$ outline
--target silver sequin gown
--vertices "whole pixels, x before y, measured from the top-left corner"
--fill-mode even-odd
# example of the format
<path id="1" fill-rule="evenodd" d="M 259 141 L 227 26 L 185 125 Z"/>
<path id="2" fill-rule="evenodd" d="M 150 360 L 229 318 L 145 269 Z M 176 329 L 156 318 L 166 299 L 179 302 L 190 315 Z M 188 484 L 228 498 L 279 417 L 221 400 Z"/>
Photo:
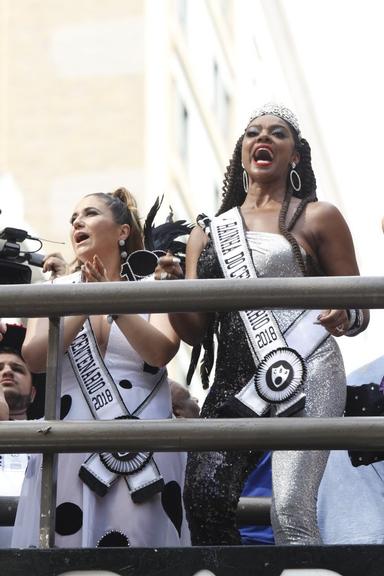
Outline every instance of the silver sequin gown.
<path id="1" fill-rule="evenodd" d="M 240 537 L 236 525 L 236 507 L 246 476 L 255 465 L 259 455 L 253 452 L 224 452 L 190 453 L 188 462 L 184 497 L 193 545 L 227 545 L 240 544 Z M 276 544 L 320 544 L 321 540 L 316 518 L 316 504 L 318 489 L 328 459 L 328 451 L 275 451 L 272 458 L 273 488 L 272 522 Z M 218 314 L 219 329 L 215 379 L 201 412 L 203 418 L 218 418 L 218 410 L 228 397 L 234 395 L 248 382 L 256 369 L 246 341 L 241 320 L 237 312 Z M 342 415 L 345 403 L 346 382 L 342 357 L 335 339 L 330 336 L 307 360 L 307 377 L 305 385 L 306 404 L 303 416 L 320 417 L 334 417 Z M 247 240 L 259 277 L 296 277 L 302 275 L 289 243 L 282 235 L 270 233 L 247 232 Z M 199 278 L 219 278 L 223 277 L 213 244 L 209 241 L 199 260 L 198 272 Z M 275 310 L 274 313 L 283 332 L 300 312 L 295 310 Z"/>

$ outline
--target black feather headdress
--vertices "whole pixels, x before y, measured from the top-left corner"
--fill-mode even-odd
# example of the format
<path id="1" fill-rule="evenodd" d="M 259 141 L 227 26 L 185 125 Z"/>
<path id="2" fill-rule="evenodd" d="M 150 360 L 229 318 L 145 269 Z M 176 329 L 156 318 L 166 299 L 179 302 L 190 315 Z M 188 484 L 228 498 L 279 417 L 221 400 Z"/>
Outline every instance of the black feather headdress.
<path id="1" fill-rule="evenodd" d="M 170 213 L 165 223 L 155 226 L 154 221 L 163 201 L 163 197 L 158 197 L 148 213 L 143 227 L 144 233 L 144 243 L 145 249 L 156 252 L 159 251 L 170 252 L 184 260 L 185 255 L 186 243 L 185 237 L 189 235 L 193 227 L 193 225 L 184 220 L 173 221 L 173 213 L 170 207 Z"/>

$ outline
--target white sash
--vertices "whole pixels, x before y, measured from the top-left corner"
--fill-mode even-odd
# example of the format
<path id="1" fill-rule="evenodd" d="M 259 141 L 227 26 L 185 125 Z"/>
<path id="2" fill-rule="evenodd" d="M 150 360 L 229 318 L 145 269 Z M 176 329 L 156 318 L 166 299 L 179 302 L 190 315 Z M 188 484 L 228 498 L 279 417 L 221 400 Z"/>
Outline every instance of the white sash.
<path id="1" fill-rule="evenodd" d="M 71 365 L 84 397 L 94 418 L 98 420 L 127 419 L 135 417 L 130 414 L 121 397 L 117 387 L 102 358 L 88 318 L 67 351 Z M 111 453 L 92 454 L 80 468 L 79 476 L 87 485 L 99 495 L 103 496 L 111 485 L 120 475 L 124 475 L 134 502 L 141 502 L 162 489 L 164 484 L 151 452 L 115 452 Z M 155 396 L 166 376 L 165 369 L 161 374 L 150 395 L 150 401 Z"/>
<path id="2" fill-rule="evenodd" d="M 244 325 L 249 347 L 257 367 L 255 375 L 243 389 L 226 403 L 222 410 L 226 415 L 257 416 L 267 415 L 271 410 L 278 416 L 291 414 L 304 408 L 305 395 L 302 389 L 306 374 L 305 359 L 330 335 L 325 328 L 315 323 L 320 311 L 316 310 L 303 311 L 283 335 L 272 310 L 246 310 L 239 313 Z M 247 244 L 242 219 L 238 208 L 233 208 L 227 212 L 213 219 L 210 226 L 211 234 L 222 270 L 226 278 L 258 278 L 257 272 Z"/>

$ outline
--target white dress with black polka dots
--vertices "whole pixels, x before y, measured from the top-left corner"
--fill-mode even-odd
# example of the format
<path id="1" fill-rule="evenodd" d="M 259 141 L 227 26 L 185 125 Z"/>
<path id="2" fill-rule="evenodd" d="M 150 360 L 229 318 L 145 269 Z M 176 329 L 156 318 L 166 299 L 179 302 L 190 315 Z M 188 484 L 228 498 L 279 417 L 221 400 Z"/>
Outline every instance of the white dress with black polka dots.
<path id="1" fill-rule="evenodd" d="M 182 496 L 186 455 L 182 453 L 155 453 L 154 458 L 166 485 L 161 494 L 157 494 L 143 503 L 137 504 L 133 502 L 124 477 L 119 478 L 109 489 L 105 496 L 101 497 L 87 487 L 79 477 L 79 469 L 89 454 L 61 454 L 59 458 L 55 546 L 62 547 L 130 546 L 156 547 L 167 546 L 172 547 L 189 544 L 189 534 L 184 515 Z M 113 322 L 104 361 L 116 384 L 127 408 L 131 414 L 143 403 L 161 376 L 161 369 L 156 371 L 144 363 L 120 331 L 117 325 Z M 41 476 L 41 455 L 32 455 L 28 465 L 19 504 L 12 541 L 12 547 L 23 547 L 38 546 L 39 534 L 39 511 Z M 72 369 L 67 353 L 63 362 L 63 371 L 61 407 L 61 418 L 65 420 L 89 420 L 93 418 Z M 140 413 L 140 419 L 172 418 L 170 388 L 165 376 L 155 396 Z"/>

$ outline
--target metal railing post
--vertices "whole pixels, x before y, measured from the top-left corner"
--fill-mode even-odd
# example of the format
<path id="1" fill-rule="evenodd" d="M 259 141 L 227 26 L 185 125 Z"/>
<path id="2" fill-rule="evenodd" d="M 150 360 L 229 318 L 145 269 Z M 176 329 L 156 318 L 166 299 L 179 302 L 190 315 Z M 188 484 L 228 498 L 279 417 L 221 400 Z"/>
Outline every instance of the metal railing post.
<path id="1" fill-rule="evenodd" d="M 59 317 L 53 317 L 49 319 L 49 328 L 46 382 L 45 411 L 45 419 L 50 420 L 56 420 L 59 413 L 59 404 L 61 389 L 62 363 L 63 350 L 63 319 Z M 40 532 L 39 543 L 41 548 L 50 548 L 54 547 L 55 541 L 55 522 L 56 500 L 57 476 L 57 461 L 58 457 L 57 453 L 44 453 L 43 458 L 41 492 L 40 525 Z"/>

